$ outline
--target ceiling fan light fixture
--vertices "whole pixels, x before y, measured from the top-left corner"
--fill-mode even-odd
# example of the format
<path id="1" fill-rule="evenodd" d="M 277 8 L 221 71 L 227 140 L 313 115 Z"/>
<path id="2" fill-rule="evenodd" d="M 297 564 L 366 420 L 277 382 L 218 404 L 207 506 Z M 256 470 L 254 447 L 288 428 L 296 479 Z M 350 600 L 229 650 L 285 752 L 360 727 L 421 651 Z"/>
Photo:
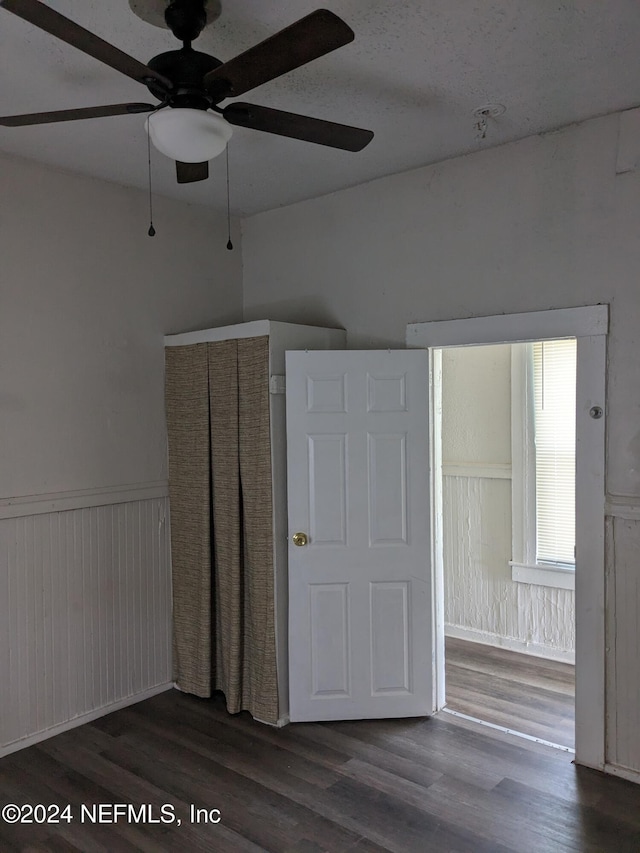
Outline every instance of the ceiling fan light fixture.
<path id="1" fill-rule="evenodd" d="M 225 119 L 215 113 L 199 109 L 167 107 L 150 114 L 145 123 L 145 127 L 155 148 L 171 159 L 186 163 L 199 163 L 211 160 L 223 153 L 232 134 L 232 127 Z"/>

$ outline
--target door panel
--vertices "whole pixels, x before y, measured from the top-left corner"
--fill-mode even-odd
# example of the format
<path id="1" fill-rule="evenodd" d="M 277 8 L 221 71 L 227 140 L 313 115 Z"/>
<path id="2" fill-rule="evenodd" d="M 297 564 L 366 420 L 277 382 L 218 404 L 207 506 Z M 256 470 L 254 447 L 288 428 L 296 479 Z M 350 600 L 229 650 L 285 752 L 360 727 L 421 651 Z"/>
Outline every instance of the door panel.
<path id="1" fill-rule="evenodd" d="M 369 516 L 369 545 L 384 545 L 407 544 L 407 498 L 406 433 L 396 434 L 368 434 L 369 456 L 368 482 Z"/>
<path id="2" fill-rule="evenodd" d="M 310 600 L 310 609 L 312 697 L 345 697 L 349 696 L 350 680 L 349 666 L 350 662 L 349 633 L 349 584 L 313 584 L 309 586 Z"/>
<path id="3" fill-rule="evenodd" d="M 410 678 L 409 655 L 410 635 L 409 620 L 410 582 L 386 582 L 371 584 L 371 649 L 372 671 L 372 695 L 388 694 L 392 692 L 406 694 L 410 693 Z"/>
<path id="4" fill-rule="evenodd" d="M 406 411 L 406 375 L 392 376 L 368 375 L 368 395 L 367 410 L 371 412 L 387 412 Z"/>
<path id="5" fill-rule="evenodd" d="M 292 721 L 372 718 L 423 715 L 433 712 L 432 671 L 432 627 L 428 445 L 428 354 L 423 350 L 287 353 L 287 436 L 288 452 L 290 717 Z M 295 532 L 306 533 L 307 543 L 299 547 L 292 542 Z"/>
<path id="6" fill-rule="evenodd" d="M 307 413 L 339 413 L 346 411 L 346 393 L 345 382 L 346 378 L 344 374 L 332 376 L 307 376 Z"/>
<path id="7" fill-rule="evenodd" d="M 346 512 L 347 502 L 346 489 L 347 483 L 346 460 L 346 436 L 342 434 L 328 435 L 308 435 L 309 521 L 309 533 L 315 547 L 326 545 L 346 545 Z"/>

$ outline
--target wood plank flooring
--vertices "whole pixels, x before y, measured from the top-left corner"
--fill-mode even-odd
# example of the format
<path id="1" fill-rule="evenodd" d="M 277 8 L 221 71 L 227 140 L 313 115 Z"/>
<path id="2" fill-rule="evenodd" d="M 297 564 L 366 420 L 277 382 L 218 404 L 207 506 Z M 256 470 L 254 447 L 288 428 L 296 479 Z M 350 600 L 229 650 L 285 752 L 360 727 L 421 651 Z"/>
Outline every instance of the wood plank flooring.
<path id="1" fill-rule="evenodd" d="M 568 747 L 574 747 L 575 737 L 575 668 L 571 665 L 454 638 L 447 637 L 445 645 L 445 690 L 447 707 L 482 720 Z"/>
<path id="2" fill-rule="evenodd" d="M 9 803 L 72 804 L 72 823 L 20 826 L 0 821 L 0 853 L 101 853 L 214 851 L 218 853 L 481 853 L 636 853 L 640 848 L 640 786 L 572 765 L 569 754 L 444 714 L 428 719 L 296 724 L 277 730 L 255 722 L 247 714 L 227 715 L 222 699 L 200 700 L 173 690 L 0 760 L 0 806 Z M 183 823 L 82 823 L 79 810 L 82 804 L 151 804 L 156 820 L 162 803 L 170 806 Z M 190 822 L 188 806 L 220 810 L 220 824 Z"/>

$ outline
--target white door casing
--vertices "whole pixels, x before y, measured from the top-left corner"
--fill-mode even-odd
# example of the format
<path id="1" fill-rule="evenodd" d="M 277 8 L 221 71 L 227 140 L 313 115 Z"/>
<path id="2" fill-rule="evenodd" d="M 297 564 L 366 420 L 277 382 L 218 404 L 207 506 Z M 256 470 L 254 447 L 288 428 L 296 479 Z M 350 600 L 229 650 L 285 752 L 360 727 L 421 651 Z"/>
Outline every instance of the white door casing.
<path id="1" fill-rule="evenodd" d="M 289 628 L 290 720 L 297 721 L 423 716 L 433 712 L 431 550 L 428 453 L 428 354 L 422 350 L 287 352 L 286 357 L 288 503 L 289 507 Z M 291 539 L 299 531 L 308 537 L 307 545 L 296 546 Z"/>
<path id="2" fill-rule="evenodd" d="M 573 337 L 577 338 L 576 421 L 576 711 L 575 715 L 576 763 L 599 769 L 610 769 L 605 756 L 605 577 L 604 530 L 605 502 L 606 340 L 609 318 L 607 304 L 554 310 L 409 324 L 406 335 L 407 347 L 430 348 L 435 365 L 438 361 L 438 348 L 534 341 Z M 440 709 L 444 702 L 444 620 L 439 616 L 435 628 L 434 639 L 436 708 Z M 433 580 L 436 612 L 440 612 L 444 601 L 441 541 L 436 541 Z M 435 502 L 442 496 L 438 494 L 437 458 L 432 457 L 433 490 Z M 431 396 L 438 394 L 438 378 L 435 371 L 431 379 Z M 439 401 L 435 395 L 433 405 L 436 409 Z M 601 413 L 594 417 L 594 409 Z"/>

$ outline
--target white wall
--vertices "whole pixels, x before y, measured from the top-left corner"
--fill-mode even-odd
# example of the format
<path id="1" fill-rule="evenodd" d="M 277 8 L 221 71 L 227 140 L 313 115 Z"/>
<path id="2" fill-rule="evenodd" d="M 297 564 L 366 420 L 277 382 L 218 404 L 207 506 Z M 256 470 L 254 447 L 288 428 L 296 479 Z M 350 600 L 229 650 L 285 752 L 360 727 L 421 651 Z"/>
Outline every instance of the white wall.
<path id="1" fill-rule="evenodd" d="M 120 702 L 170 681 L 168 598 L 169 567 L 164 521 L 167 487 L 163 334 L 241 320 L 241 243 L 235 234 L 236 251 L 226 251 L 226 219 L 203 209 L 156 197 L 154 207 L 155 238 L 149 238 L 146 193 L 59 172 L 15 158 L 0 157 L 0 534 L 0 684 L 16 684 L 16 661 L 20 661 L 21 697 L 27 684 L 31 707 L 18 722 L 8 690 L 0 691 L 0 748 L 64 724 L 71 718 Z M 91 667 L 68 669 L 68 641 L 90 655 Z M 118 633 L 113 645 L 113 626 L 141 622 L 133 644 Z M 53 696 L 75 678 L 82 701 Z M 8 635 L 7 607 L 17 628 Z M 119 660 L 123 668 L 114 682 L 110 680 Z"/>
<path id="2" fill-rule="evenodd" d="M 225 222 L 201 209 L 158 198 L 155 202 L 156 237 L 148 238 L 148 203 L 144 193 L 91 179 L 64 174 L 16 159 L 1 158 L 0 275 L 0 446 L 11 449 L 3 457 L 0 481 L 0 498 L 152 481 L 166 478 L 162 335 L 241 318 L 241 245 L 233 253 L 226 250 Z"/>
<path id="3" fill-rule="evenodd" d="M 615 175 L 619 116 L 613 115 L 570 128 L 380 180 L 314 200 L 254 216 L 243 221 L 245 320 L 269 314 L 271 319 L 346 327 L 351 347 L 404 346 L 407 323 L 601 303 L 611 303 L 607 488 L 614 495 L 640 496 L 640 398 L 634 392 L 640 382 L 640 366 L 636 346 L 640 317 L 637 280 L 640 267 L 640 172 Z"/>
<path id="4" fill-rule="evenodd" d="M 442 353 L 443 548 L 445 600 L 445 630 L 446 634 L 567 661 L 574 661 L 575 637 L 575 595 L 572 591 L 516 582 L 512 580 L 509 562 L 512 558 L 511 467 L 511 345 L 444 349 Z"/>
<path id="5" fill-rule="evenodd" d="M 442 353 L 442 462 L 444 467 L 468 465 L 476 466 L 507 466 L 511 464 L 511 345 L 488 346 L 444 349 Z"/>
<path id="6" fill-rule="evenodd" d="M 608 688 L 608 761 L 640 771 L 640 742 L 633 737 L 640 686 L 640 669 L 626 666 L 631 651 L 640 647 L 640 585 L 631 583 L 637 572 L 631 543 L 640 541 L 640 394 L 638 273 L 640 268 L 640 172 L 616 173 L 620 116 L 612 115 L 552 133 L 387 178 L 318 199 L 251 217 L 243 223 L 245 320 L 267 314 L 274 320 L 344 326 L 351 347 L 404 346 L 406 323 L 594 304 L 609 303 L 611 321 L 608 348 L 608 443 L 606 480 L 611 514 L 630 513 L 632 522 L 623 539 L 609 544 L 609 553 L 624 549 L 609 565 L 610 578 L 626 592 L 624 609 L 616 605 L 609 584 L 608 623 L 614 637 L 606 664 L 612 674 Z"/>

